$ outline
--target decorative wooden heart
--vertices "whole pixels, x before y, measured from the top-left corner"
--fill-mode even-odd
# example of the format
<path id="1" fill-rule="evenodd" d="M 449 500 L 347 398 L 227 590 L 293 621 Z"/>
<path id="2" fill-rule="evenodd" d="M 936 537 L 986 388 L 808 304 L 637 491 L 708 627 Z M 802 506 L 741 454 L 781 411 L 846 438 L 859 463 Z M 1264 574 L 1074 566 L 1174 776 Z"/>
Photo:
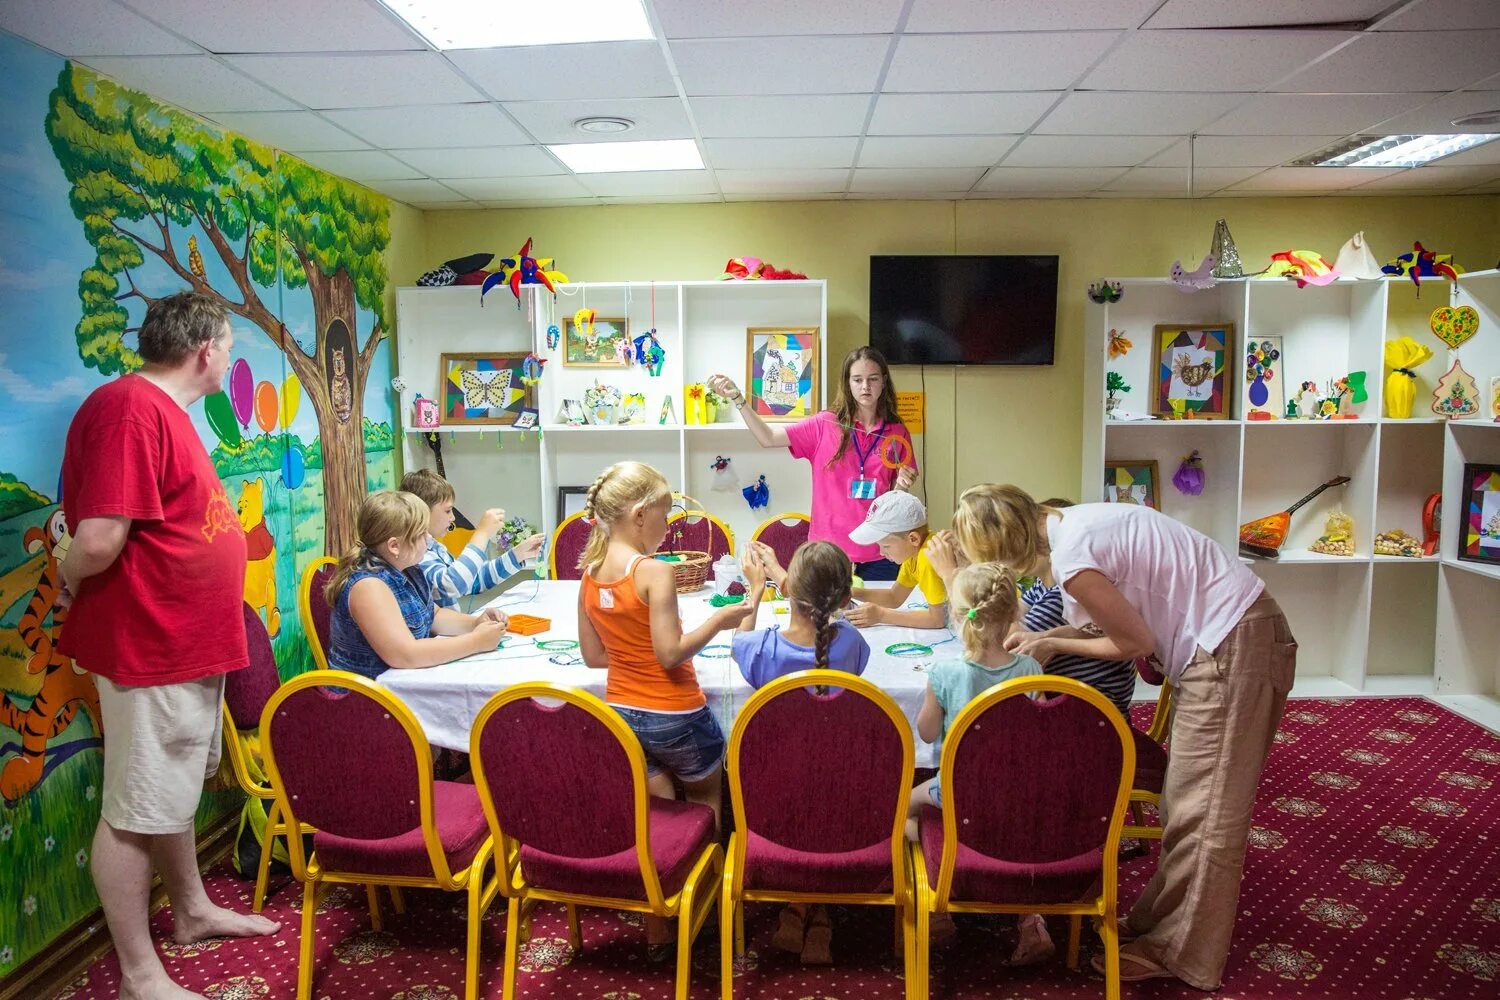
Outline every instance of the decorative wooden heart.
<path id="1" fill-rule="evenodd" d="M 1454 350 L 1476 334 L 1480 324 L 1480 316 L 1473 307 L 1465 305 L 1457 307 L 1440 307 L 1431 314 L 1430 326 L 1434 334 Z"/>

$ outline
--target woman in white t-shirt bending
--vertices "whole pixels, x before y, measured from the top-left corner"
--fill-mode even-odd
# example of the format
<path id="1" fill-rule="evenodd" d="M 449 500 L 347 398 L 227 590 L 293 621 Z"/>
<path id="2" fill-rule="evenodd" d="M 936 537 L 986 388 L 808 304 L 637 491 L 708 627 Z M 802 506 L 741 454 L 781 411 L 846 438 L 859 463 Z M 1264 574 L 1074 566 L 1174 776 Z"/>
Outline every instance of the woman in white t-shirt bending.
<path id="1" fill-rule="evenodd" d="M 1231 939 L 1254 797 L 1294 675 L 1297 646 L 1281 610 L 1257 577 L 1212 539 L 1148 507 L 1114 504 L 1086 504 L 1059 510 L 1041 505 L 1015 486 L 983 485 L 964 491 L 950 532 L 937 536 L 928 554 L 941 574 L 961 558 L 971 562 L 998 561 L 1020 576 L 1037 574 L 1048 565 L 1063 594 L 1067 628 L 1013 634 L 1007 647 L 1045 663 L 1055 655 L 1068 654 L 1106 660 L 1127 660 L 1155 654 L 1178 693 L 1172 731 L 1170 760 L 1163 791 L 1165 824 L 1159 868 L 1122 925 L 1121 979 L 1177 978 L 1204 991 L 1218 988 Z"/>

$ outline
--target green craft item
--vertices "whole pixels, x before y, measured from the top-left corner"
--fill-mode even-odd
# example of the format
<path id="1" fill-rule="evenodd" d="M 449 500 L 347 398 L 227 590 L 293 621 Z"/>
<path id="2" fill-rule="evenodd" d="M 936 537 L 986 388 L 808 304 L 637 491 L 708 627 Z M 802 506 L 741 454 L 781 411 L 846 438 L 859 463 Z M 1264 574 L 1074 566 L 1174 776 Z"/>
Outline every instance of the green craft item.
<path id="1" fill-rule="evenodd" d="M 697 654 L 700 657 L 713 659 L 722 658 L 727 658 L 731 656 L 731 646 L 723 644 L 714 644 L 706 647 Z"/>
<path id="2" fill-rule="evenodd" d="M 548 652 L 557 652 L 573 650 L 579 648 L 579 641 L 570 639 L 537 640 L 534 645 L 539 649 Z"/>
<path id="3" fill-rule="evenodd" d="M 733 595 L 729 595 L 716 595 L 709 599 L 710 605 L 716 608 L 720 608 L 741 603 L 745 600 L 745 594 Z"/>
<path id="4" fill-rule="evenodd" d="M 655 559 L 668 563 L 678 563 L 682 561 L 682 557 L 674 554 L 666 554 L 662 555 L 657 555 Z"/>
<path id="5" fill-rule="evenodd" d="M 930 646 L 913 642 L 897 642 L 886 647 L 885 651 L 888 655 L 900 657 L 918 657 L 931 655 L 934 649 Z"/>

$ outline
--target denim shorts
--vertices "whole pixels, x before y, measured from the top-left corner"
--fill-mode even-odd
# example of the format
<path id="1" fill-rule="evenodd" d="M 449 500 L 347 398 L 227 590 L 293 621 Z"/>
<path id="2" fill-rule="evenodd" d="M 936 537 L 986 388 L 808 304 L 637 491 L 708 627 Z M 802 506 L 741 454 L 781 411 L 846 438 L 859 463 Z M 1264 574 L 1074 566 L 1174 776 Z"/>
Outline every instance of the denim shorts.
<path id="1" fill-rule="evenodd" d="M 717 720 L 707 706 L 688 714 L 667 714 L 615 706 L 616 710 L 639 739 L 644 749 L 648 775 L 654 776 L 665 771 L 683 782 L 695 782 L 711 776 L 721 766 L 725 751 L 725 738 Z"/>

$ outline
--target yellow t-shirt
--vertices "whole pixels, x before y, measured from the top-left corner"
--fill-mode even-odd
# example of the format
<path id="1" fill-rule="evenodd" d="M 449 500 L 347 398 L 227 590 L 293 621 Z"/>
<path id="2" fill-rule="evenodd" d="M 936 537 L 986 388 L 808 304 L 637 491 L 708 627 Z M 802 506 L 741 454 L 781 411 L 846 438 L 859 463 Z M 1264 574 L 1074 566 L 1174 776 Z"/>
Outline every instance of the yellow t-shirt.
<path id="1" fill-rule="evenodd" d="M 930 607 L 937 607 L 947 603 L 947 594 L 942 580 L 930 563 L 924 546 L 918 553 L 900 565 L 897 580 L 897 585 L 919 589 Z"/>

